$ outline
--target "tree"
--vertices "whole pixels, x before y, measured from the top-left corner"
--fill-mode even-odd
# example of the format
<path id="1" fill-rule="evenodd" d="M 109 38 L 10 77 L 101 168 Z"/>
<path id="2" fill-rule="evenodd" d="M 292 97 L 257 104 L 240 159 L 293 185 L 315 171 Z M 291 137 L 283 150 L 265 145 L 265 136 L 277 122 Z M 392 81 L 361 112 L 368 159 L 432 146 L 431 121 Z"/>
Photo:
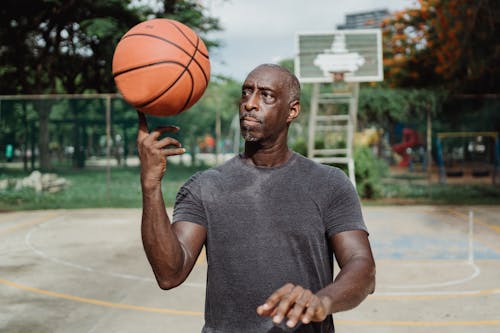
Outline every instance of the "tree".
<path id="1" fill-rule="evenodd" d="M 384 22 L 382 26 L 384 33 L 384 63 L 386 67 L 386 78 L 391 86 L 406 87 L 429 87 L 442 86 L 452 92 L 479 93 L 498 92 L 498 79 L 500 75 L 500 53 L 498 49 L 499 34 L 498 27 L 500 16 L 500 2 L 493 0 L 468 1 L 464 0 L 418 0 L 418 7 L 398 12 Z"/>
<path id="2" fill-rule="evenodd" d="M 241 95 L 241 88 L 240 84 L 231 79 L 223 77 L 213 77 L 210 82 L 206 91 L 201 99 L 188 111 L 182 113 L 174 119 L 176 125 L 182 127 L 179 135 L 182 140 L 194 159 L 199 139 L 206 135 L 210 135 L 216 138 L 220 135 L 219 139 L 222 137 L 230 138 L 231 124 L 233 119 L 238 113 L 238 102 Z M 220 121 L 221 128 L 227 129 L 227 133 L 216 133 L 216 121 Z M 222 142 L 216 142 L 219 146 Z"/>
<path id="3" fill-rule="evenodd" d="M 134 25 L 145 19 L 155 17 L 168 17 L 176 19 L 187 24 L 202 35 L 210 31 L 220 29 L 217 19 L 207 16 L 202 6 L 196 0 L 184 0 L 156 2 L 164 6 L 153 7 L 139 4 L 133 6 L 131 0 L 15 0 L 5 0 L 0 8 L 0 21 L 3 25 L 0 31 L 0 60 L 2 64 L 0 71 L 0 94 L 38 94 L 104 92 L 116 92 L 111 71 L 111 61 L 115 46 L 123 34 Z M 48 156 L 48 128 L 47 124 L 51 110 L 51 104 L 45 103 L 36 103 L 40 127 L 39 133 L 40 167 L 44 169 L 50 168 Z M 217 41 L 207 41 L 207 47 L 217 46 Z M 78 117 L 75 109 L 73 119 Z M 80 153 L 77 149 L 76 156 Z"/>

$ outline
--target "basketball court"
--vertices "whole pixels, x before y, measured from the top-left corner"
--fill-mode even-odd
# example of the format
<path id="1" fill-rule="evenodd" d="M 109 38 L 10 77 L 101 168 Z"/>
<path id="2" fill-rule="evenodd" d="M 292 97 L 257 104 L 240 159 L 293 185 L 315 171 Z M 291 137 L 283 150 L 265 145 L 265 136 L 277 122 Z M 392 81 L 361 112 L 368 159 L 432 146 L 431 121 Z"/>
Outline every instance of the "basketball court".
<path id="1" fill-rule="evenodd" d="M 191 333 L 200 332 L 203 321 L 206 263 L 202 255 L 186 283 L 172 291 L 162 291 L 157 286 L 144 254 L 140 238 L 140 209 L 87 209 L 81 210 L 29 211 L 0 214 L 0 332 L 182 332 Z M 358 308 L 335 316 L 337 332 L 489 332 L 500 331 L 500 221 L 500 207 L 482 206 L 475 207 L 421 206 L 384 206 L 380 207 L 365 207 L 364 211 L 377 264 L 377 291 Z"/>

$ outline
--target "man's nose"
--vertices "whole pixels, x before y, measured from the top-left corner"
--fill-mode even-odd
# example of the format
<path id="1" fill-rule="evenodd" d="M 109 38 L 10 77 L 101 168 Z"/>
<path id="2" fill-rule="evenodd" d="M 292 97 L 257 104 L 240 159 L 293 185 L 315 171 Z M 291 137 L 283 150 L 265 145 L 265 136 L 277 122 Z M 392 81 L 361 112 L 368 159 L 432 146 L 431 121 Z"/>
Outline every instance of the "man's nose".
<path id="1" fill-rule="evenodd" d="M 252 93 L 247 99 L 244 105 L 246 111 L 254 110 L 257 110 L 258 108 L 258 98 L 256 93 Z"/>

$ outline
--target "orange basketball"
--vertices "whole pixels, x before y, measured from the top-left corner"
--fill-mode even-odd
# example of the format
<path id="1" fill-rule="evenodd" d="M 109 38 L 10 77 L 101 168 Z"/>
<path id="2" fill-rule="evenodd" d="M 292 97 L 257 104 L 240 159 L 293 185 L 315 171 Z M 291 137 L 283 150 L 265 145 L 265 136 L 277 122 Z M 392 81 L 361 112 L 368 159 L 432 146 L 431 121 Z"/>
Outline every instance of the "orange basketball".
<path id="1" fill-rule="evenodd" d="M 210 78 L 210 63 L 207 48 L 199 36 L 187 26 L 179 22 L 168 19 L 152 19 L 138 24 L 130 29 L 121 39 L 117 45 L 113 56 L 112 69 L 114 79 L 118 89 L 126 101 L 139 110 L 145 113 L 157 116 L 168 116 L 177 114 L 189 108 L 198 101 L 205 91 Z"/>

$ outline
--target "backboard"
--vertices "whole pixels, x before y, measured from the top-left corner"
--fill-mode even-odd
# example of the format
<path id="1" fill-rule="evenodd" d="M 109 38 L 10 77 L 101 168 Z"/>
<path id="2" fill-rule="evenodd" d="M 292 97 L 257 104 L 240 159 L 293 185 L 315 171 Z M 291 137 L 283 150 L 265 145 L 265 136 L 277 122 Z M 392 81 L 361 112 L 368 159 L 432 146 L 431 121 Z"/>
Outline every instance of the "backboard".
<path id="1" fill-rule="evenodd" d="M 383 80 L 382 37 L 380 29 L 357 29 L 355 30 L 340 30 L 325 32 L 304 32 L 296 34 L 296 46 L 297 54 L 295 60 L 295 73 L 302 83 L 323 83 L 332 82 L 333 73 L 345 73 L 344 79 L 348 82 L 371 82 Z"/>

